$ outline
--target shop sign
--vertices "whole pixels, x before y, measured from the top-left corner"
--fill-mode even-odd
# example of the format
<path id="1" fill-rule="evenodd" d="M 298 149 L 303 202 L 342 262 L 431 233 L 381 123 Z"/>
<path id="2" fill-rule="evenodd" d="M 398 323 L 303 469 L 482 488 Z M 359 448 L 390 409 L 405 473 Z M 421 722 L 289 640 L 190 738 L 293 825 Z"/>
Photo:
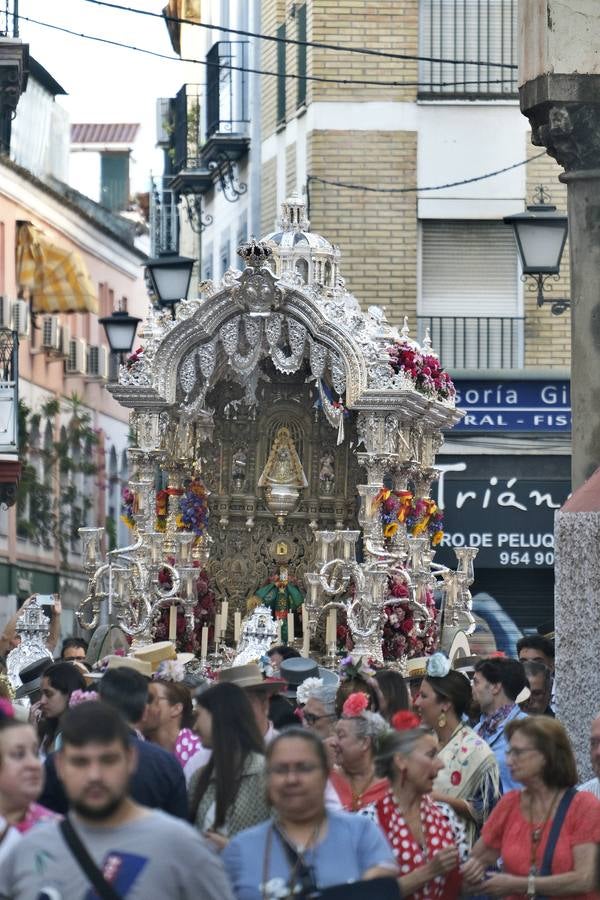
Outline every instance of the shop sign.
<path id="1" fill-rule="evenodd" d="M 471 432 L 547 432 L 571 433 L 570 384 L 568 380 L 527 380 L 515 381 L 459 380 L 455 384 L 457 390 L 456 405 L 466 413 L 452 431 Z"/>
<path id="2" fill-rule="evenodd" d="M 437 465 L 441 476 L 431 492 L 444 512 L 444 536 L 434 561 L 456 566 L 452 549 L 467 546 L 480 548 L 475 564 L 480 568 L 548 568 L 554 566 L 554 515 L 569 495 L 570 485 L 567 480 L 539 480 L 531 478 L 503 478 L 493 475 L 485 479 L 456 478 L 455 473 L 464 473 L 468 467 L 466 461 Z"/>

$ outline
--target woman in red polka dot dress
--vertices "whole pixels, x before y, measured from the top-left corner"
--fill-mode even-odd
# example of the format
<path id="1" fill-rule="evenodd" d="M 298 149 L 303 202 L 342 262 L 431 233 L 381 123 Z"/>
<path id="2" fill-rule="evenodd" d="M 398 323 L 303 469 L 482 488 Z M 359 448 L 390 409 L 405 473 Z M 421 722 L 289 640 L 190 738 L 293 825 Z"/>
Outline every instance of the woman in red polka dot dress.
<path id="1" fill-rule="evenodd" d="M 443 765 L 438 759 L 438 740 L 433 730 L 421 724 L 419 717 L 410 711 L 400 711 L 391 720 L 393 730 L 380 739 L 376 762 L 378 774 L 388 779 L 391 787 L 384 797 L 362 812 L 375 820 L 384 832 L 393 849 L 400 867 L 400 885 L 403 898 L 411 895 L 417 900 L 454 900 L 460 895 L 461 881 L 458 864 L 467 856 L 467 845 L 464 827 L 455 813 L 445 804 L 434 802 L 430 795 L 436 775 Z"/>

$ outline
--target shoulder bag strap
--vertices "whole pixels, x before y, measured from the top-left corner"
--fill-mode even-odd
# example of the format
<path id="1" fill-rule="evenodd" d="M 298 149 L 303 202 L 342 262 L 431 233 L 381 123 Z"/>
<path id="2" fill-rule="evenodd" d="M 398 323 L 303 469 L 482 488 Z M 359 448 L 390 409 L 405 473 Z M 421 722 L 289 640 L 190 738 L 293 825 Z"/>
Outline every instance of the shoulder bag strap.
<path id="1" fill-rule="evenodd" d="M 577 794 L 576 788 L 569 788 L 565 792 L 559 804 L 555 815 L 552 824 L 547 843 L 545 849 L 539 875 L 544 876 L 551 875 L 552 862 L 557 842 L 568 810 L 572 801 Z M 547 900 L 547 898 L 537 895 L 535 900 Z"/>
<path id="2" fill-rule="evenodd" d="M 60 823 L 60 829 L 64 839 L 78 864 L 86 876 L 101 900 L 124 900 L 104 877 L 101 871 L 89 854 L 69 820 L 66 816 Z"/>

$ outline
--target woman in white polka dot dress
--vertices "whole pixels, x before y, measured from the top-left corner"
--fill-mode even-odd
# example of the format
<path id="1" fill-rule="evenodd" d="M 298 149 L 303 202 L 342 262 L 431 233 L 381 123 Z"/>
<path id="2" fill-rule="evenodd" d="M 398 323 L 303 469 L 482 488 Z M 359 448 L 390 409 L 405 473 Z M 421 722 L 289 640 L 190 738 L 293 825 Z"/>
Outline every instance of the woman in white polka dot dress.
<path id="1" fill-rule="evenodd" d="M 400 887 L 404 897 L 411 895 L 417 900 L 454 900 L 460 895 L 461 881 L 458 863 L 465 859 L 468 851 L 464 826 L 448 805 L 434 802 L 430 796 L 436 775 L 443 766 L 438 757 L 438 740 L 433 730 L 421 724 L 419 717 L 410 711 L 402 711 L 395 714 L 391 721 L 392 729 L 380 738 L 376 761 L 378 774 L 389 779 L 390 789 L 384 797 L 362 812 L 379 824 L 392 847 L 400 867 Z"/>

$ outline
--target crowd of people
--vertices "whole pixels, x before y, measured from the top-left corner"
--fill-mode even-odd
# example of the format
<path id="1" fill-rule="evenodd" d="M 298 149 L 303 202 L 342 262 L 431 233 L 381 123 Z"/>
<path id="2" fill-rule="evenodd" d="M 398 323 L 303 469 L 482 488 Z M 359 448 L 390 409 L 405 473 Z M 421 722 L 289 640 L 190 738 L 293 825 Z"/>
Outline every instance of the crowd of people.
<path id="1" fill-rule="evenodd" d="M 284 645 L 270 650 L 268 660 L 225 668 L 208 679 L 154 645 L 144 654 L 108 657 L 97 672 L 87 670 L 85 640 L 64 640 L 60 660 L 42 659 L 23 672 L 23 685 L 11 703 L 4 685 L 0 702 L 0 898 L 63 900 L 90 898 L 190 898 L 212 900 L 279 900 L 283 898 L 452 900 L 461 896 L 600 899 L 597 849 L 600 842 L 600 717 L 592 723 L 590 749 L 595 778 L 579 786 L 573 749 L 553 707 L 553 641 L 533 634 L 518 642 L 518 660 L 500 655 L 449 660 L 442 652 L 410 663 L 408 676 L 347 657 L 336 674 Z"/>

